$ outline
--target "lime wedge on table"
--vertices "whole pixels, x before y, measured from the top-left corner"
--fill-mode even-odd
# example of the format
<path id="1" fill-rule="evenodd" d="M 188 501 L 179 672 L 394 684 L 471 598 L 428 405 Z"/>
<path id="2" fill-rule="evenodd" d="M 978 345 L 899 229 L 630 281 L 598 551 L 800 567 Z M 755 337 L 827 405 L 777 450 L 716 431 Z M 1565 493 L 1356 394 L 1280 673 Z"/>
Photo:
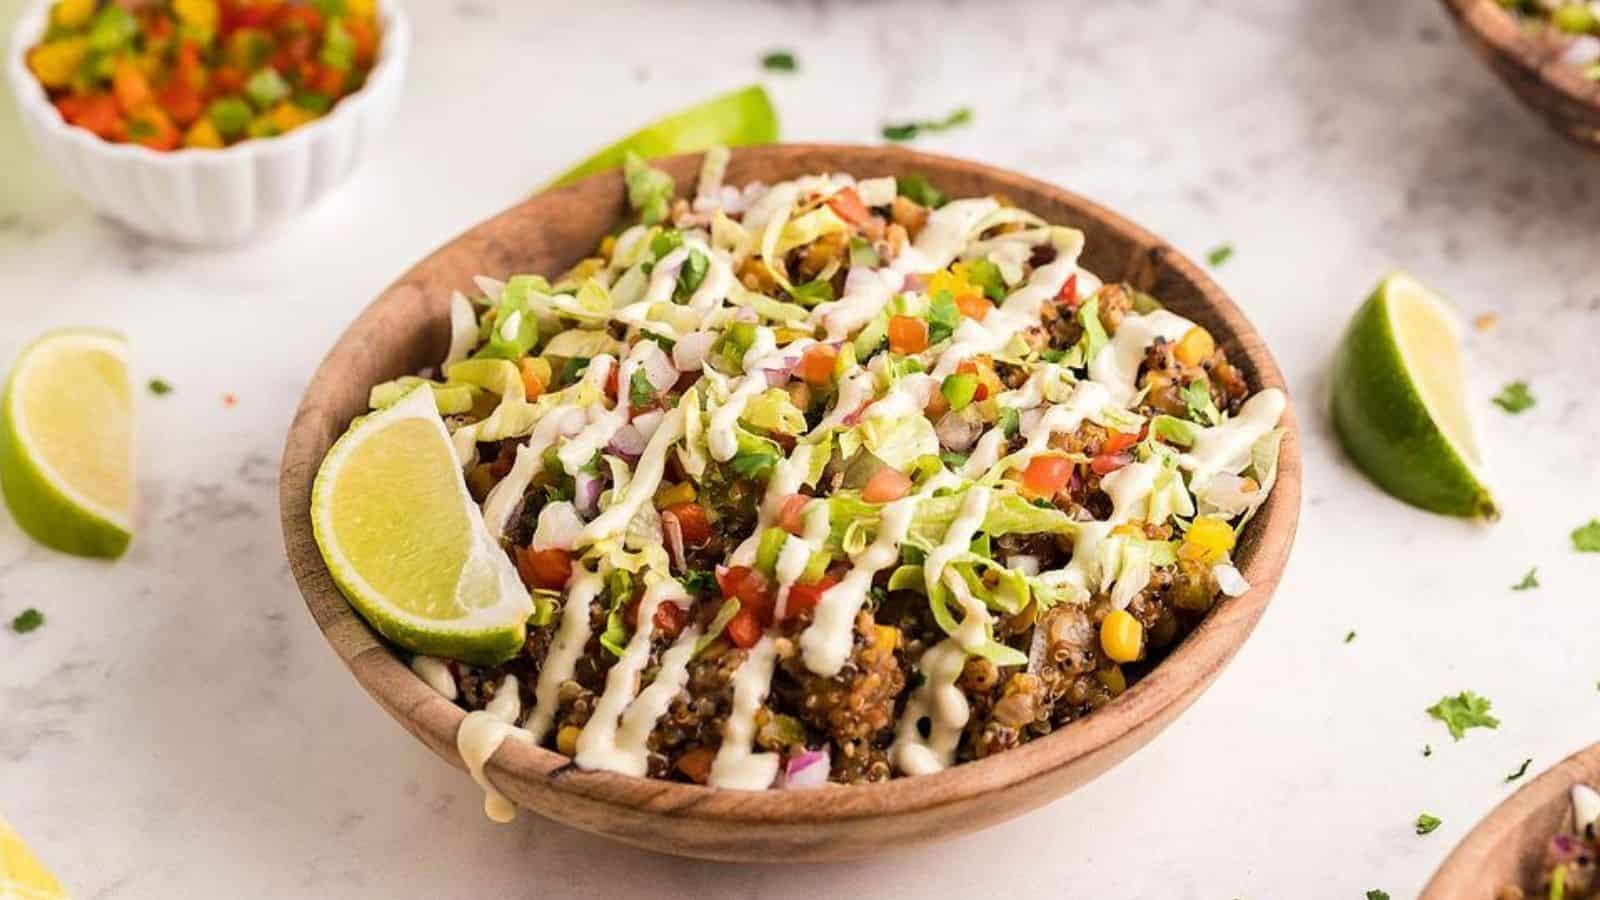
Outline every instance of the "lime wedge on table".
<path id="1" fill-rule="evenodd" d="M 95 330 L 66 330 L 47 333 L 23 350 L 6 384 L 0 416 L 0 482 L 8 508 L 21 528 L 43 544 L 81 556 L 118 557 L 124 552 L 131 536 L 130 516 L 133 496 L 132 398 L 127 367 L 127 346 L 121 335 Z"/>
<path id="2" fill-rule="evenodd" d="M 743 146 L 775 142 L 778 138 L 779 127 L 776 113 L 764 89 L 757 84 L 725 94 L 658 120 L 594 154 L 552 181 L 547 187 L 558 187 L 600 172 L 620 167 L 627 152 L 632 151 L 647 159 L 705 150 L 713 146 Z"/>
<path id="3" fill-rule="evenodd" d="M 490 666 L 507 660 L 521 648 L 533 604 L 514 567 L 489 531 L 469 493 L 430 388 L 423 385 L 387 409 L 356 421 L 328 452 L 315 481 L 311 508 L 314 534 L 332 576 L 346 597 L 373 627 L 396 644 L 415 652 Z"/>
<path id="4" fill-rule="evenodd" d="M 65 889 L 39 861 L 17 833 L 0 817 L 0 898 L 16 898 L 20 900 L 68 900 L 69 895 Z"/>
<path id="5" fill-rule="evenodd" d="M 1453 310 L 1446 302 L 1404 272 L 1387 276 L 1353 317 L 1335 355 L 1331 406 L 1335 428 L 1345 449 L 1362 471 L 1385 491 L 1406 502 L 1431 511 L 1461 516 L 1496 517 L 1496 506 L 1484 482 L 1483 467 L 1465 400 L 1463 365 L 1459 345 L 1460 328 Z"/>

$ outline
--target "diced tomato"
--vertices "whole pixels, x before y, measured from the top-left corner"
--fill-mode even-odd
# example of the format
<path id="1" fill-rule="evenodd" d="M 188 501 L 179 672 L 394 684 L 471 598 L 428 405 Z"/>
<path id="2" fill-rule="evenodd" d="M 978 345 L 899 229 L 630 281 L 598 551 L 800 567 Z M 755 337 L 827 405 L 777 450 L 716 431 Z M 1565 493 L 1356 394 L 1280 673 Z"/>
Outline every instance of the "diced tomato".
<path id="1" fill-rule="evenodd" d="M 101 93 L 63 98 L 57 105 L 63 116 L 69 123 L 86 129 L 106 140 L 121 140 L 126 134 L 126 122 L 114 97 Z"/>
<path id="2" fill-rule="evenodd" d="M 227 65 L 220 65 L 211 72 L 211 85 L 216 94 L 225 94 L 242 92 L 245 81 L 245 74 L 238 68 Z"/>
<path id="3" fill-rule="evenodd" d="M 605 393 L 608 398 L 615 399 L 618 395 L 619 365 L 613 363 L 610 368 L 605 384 Z"/>
<path id="4" fill-rule="evenodd" d="M 746 609 L 759 614 L 764 609 L 769 616 L 772 604 L 772 596 L 768 582 L 764 574 L 758 570 L 745 566 L 733 566 L 718 570 L 716 577 L 724 597 L 737 598 Z"/>
<path id="5" fill-rule="evenodd" d="M 1074 272 L 1068 278 L 1055 298 L 1056 302 L 1065 304 L 1071 308 L 1076 308 L 1079 302 L 1077 276 Z"/>
<path id="6" fill-rule="evenodd" d="M 280 7 L 277 12 L 275 26 L 281 30 L 301 30 L 313 34 L 320 34 L 323 26 L 321 15 L 309 5 L 289 4 Z"/>
<path id="7" fill-rule="evenodd" d="M 842 219 L 848 223 L 859 227 L 868 223 L 871 219 L 872 214 L 862 201 L 854 188 L 847 188 L 832 196 L 827 202 L 828 206 Z"/>
<path id="8" fill-rule="evenodd" d="M 983 320 L 991 309 L 991 305 L 984 297 L 974 294 L 964 294 L 955 298 L 955 303 L 960 314 L 965 317 L 979 321 Z"/>
<path id="9" fill-rule="evenodd" d="M 1125 453 L 1104 453 L 1093 458 L 1090 463 L 1090 468 L 1095 474 L 1103 476 L 1122 468 L 1133 462 L 1131 456 Z"/>
<path id="10" fill-rule="evenodd" d="M 928 327 L 925 320 L 909 316 L 898 315 L 890 318 L 888 325 L 888 337 L 890 350 L 895 353 L 906 354 L 917 353 L 926 349 L 928 345 Z"/>
<path id="11" fill-rule="evenodd" d="M 1024 493 L 1034 497 L 1051 497 L 1067 485 L 1073 470 L 1073 463 L 1064 457 L 1056 456 L 1041 456 L 1032 460 L 1022 473 L 1022 486 Z"/>
<path id="12" fill-rule="evenodd" d="M 825 576 L 814 584 L 795 584 L 791 586 L 786 599 L 785 618 L 792 618 L 801 611 L 815 608 L 820 601 L 822 594 L 835 585 L 838 580 L 830 576 Z"/>
<path id="13" fill-rule="evenodd" d="M 520 577 L 528 587 L 556 590 L 563 588 L 571 576 L 573 564 L 571 555 L 566 551 L 559 549 L 535 550 L 530 547 L 520 547 L 515 550 L 515 560 Z"/>
<path id="14" fill-rule="evenodd" d="M 1102 444 L 1101 449 L 1101 454 L 1116 454 L 1134 445 L 1140 439 L 1136 433 L 1125 433 L 1112 430 Z"/>
<path id="15" fill-rule="evenodd" d="M 716 756 L 716 752 L 708 747 L 700 746 L 687 751 L 680 756 L 675 765 L 678 771 L 697 784 L 706 784 L 709 780 L 711 768 Z"/>
<path id="16" fill-rule="evenodd" d="M 240 0 L 223 0 L 221 5 L 220 30 L 224 35 L 234 30 L 241 28 L 266 26 L 274 17 L 278 10 L 279 4 L 276 0 L 254 0 L 254 2 L 240 2 Z"/>
<path id="17" fill-rule="evenodd" d="M 200 92 L 181 79 L 172 79 L 158 91 L 156 96 L 157 102 L 167 113 L 178 126 L 186 128 L 198 120 L 203 111 L 203 100 Z"/>
<path id="18" fill-rule="evenodd" d="M 826 344 L 812 344 L 802 355 L 797 372 L 806 383 L 820 387 L 829 385 L 833 382 L 834 368 L 838 352 L 836 348 Z"/>
<path id="19" fill-rule="evenodd" d="M 760 639 L 764 629 L 755 612 L 747 608 L 742 608 L 729 622 L 726 628 L 726 633 L 733 644 L 742 649 L 747 649 L 755 645 Z"/>
<path id="20" fill-rule="evenodd" d="M 312 90 L 325 94 L 331 99 L 337 99 L 342 93 L 348 73 L 330 66 L 312 63 L 313 75 L 305 81 Z"/>
<path id="21" fill-rule="evenodd" d="M 1000 386 L 1000 382 L 992 367 L 987 364 L 981 367 L 971 360 L 967 360 L 958 365 L 956 371 L 960 374 L 973 374 L 978 376 L 978 383 L 974 393 L 973 400 L 977 402 L 982 402 L 995 392 L 991 390 L 991 382 L 996 389 Z"/>
<path id="22" fill-rule="evenodd" d="M 912 483 L 910 478 L 892 467 L 885 466 L 870 477 L 861 493 L 861 500 L 870 503 L 884 503 L 900 499 L 909 493 Z"/>
<path id="23" fill-rule="evenodd" d="M 682 630 L 687 621 L 687 612 L 675 602 L 665 600 L 659 604 L 652 618 L 653 627 L 654 631 L 667 639 L 675 639 Z"/>
<path id="24" fill-rule="evenodd" d="M 203 90 L 207 82 L 207 73 L 202 59 L 199 45 L 194 40 L 184 40 L 179 46 L 176 53 L 174 78 L 181 80 L 196 90 Z M 242 77 L 238 85 L 242 87 Z"/>
<path id="25" fill-rule="evenodd" d="M 370 22 L 358 19 L 348 18 L 343 21 L 343 26 L 350 36 L 355 48 L 355 61 L 358 66 L 370 66 L 375 59 L 377 51 L 377 32 Z"/>
<path id="26" fill-rule="evenodd" d="M 682 536 L 686 545 L 695 546 L 703 545 L 711 536 L 711 529 L 706 510 L 697 503 L 690 501 L 669 506 L 664 512 L 670 513 L 677 519 Z"/>
<path id="27" fill-rule="evenodd" d="M 144 73 L 132 59 L 124 59 L 115 66 L 112 79 L 112 91 L 119 105 L 125 113 L 130 114 L 151 102 L 151 91 L 149 83 Z"/>
<path id="28" fill-rule="evenodd" d="M 778 519 L 779 526 L 789 533 L 799 536 L 804 532 L 804 509 L 812 498 L 802 494 L 796 493 L 785 498 L 779 512 Z"/>

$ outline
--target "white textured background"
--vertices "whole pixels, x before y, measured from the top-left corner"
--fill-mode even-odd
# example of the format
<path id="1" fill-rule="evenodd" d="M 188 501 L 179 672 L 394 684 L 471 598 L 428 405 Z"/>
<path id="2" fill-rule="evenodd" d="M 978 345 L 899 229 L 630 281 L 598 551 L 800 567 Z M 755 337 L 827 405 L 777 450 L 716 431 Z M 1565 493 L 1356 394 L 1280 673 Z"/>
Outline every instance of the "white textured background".
<path id="1" fill-rule="evenodd" d="M 8 107 L 0 111 L 0 358 L 49 325 L 94 323 L 127 331 L 142 369 L 177 387 L 141 407 L 141 533 L 118 565 L 74 561 L 31 545 L 0 515 L 0 618 L 37 605 L 49 624 L 27 637 L 0 631 L 0 809 L 81 897 L 897 896 L 1358 898 L 1371 887 L 1409 898 L 1475 820 L 1509 793 L 1501 778 L 1530 755 L 1536 771 L 1600 736 L 1600 557 L 1573 554 L 1566 532 L 1600 512 L 1600 403 L 1592 389 L 1600 327 L 1600 164 L 1550 136 L 1479 67 L 1429 0 L 1150 0 L 1122 3 L 590 3 L 583 5 L 414 0 L 416 48 L 406 97 L 388 140 L 346 188 L 292 229 L 252 248 L 198 255 L 155 246 L 92 217 L 24 157 Z M 794 870 L 684 862 L 617 847 L 526 816 L 510 828 L 487 823 L 471 783 L 411 740 L 357 688 L 309 621 L 282 559 L 274 488 L 280 441 L 310 370 L 356 310 L 417 257 L 541 183 L 563 164 L 656 114 L 759 77 L 772 89 L 791 139 L 875 142 L 880 123 L 973 106 L 975 125 L 917 145 L 1017 168 L 1104 201 L 1197 256 L 1228 239 L 1238 251 L 1217 274 L 1274 346 L 1300 405 L 1307 492 L 1300 539 L 1286 579 L 1259 630 L 1212 691 L 1149 748 L 1089 787 L 1035 814 L 955 843 L 883 859 Z M 1427 516 L 1387 500 L 1354 473 L 1333 447 L 1323 411 L 1328 355 L 1346 318 L 1384 270 L 1402 264 L 1456 299 L 1467 315 L 1497 312 L 1499 329 L 1469 337 L 1473 398 L 1507 515 L 1492 529 Z M 1463 688 L 1490 696 L 1504 724 L 1455 744 L 1423 708 Z M 1487 401 L 1510 378 L 1529 379 L 1539 406 L 1513 419 Z M 764 77 L 756 57 L 777 46 L 796 50 L 801 72 Z M 1411 823 L 1423 809 L 1444 818 L 1437 833 L 1418 838 Z M 1518 594 L 1507 588 L 1535 564 L 1544 587 Z"/>

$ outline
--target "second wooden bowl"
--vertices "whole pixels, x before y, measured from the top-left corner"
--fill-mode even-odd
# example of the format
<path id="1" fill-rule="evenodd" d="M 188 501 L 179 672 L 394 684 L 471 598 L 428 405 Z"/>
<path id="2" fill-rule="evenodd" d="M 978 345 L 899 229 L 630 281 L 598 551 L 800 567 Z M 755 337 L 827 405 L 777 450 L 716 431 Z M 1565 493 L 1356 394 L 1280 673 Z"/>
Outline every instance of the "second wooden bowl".
<path id="1" fill-rule="evenodd" d="M 1087 782 L 1143 746 L 1205 690 L 1250 634 L 1279 581 L 1297 526 L 1302 471 L 1293 413 L 1288 411 L 1277 487 L 1243 534 L 1235 556 L 1252 590 L 1223 603 L 1152 673 L 1101 711 L 1019 748 L 933 775 L 860 786 L 832 786 L 806 791 L 740 792 L 577 769 L 564 755 L 515 741 L 506 743 L 486 767 L 491 781 L 520 806 L 576 827 L 653 850 L 726 860 L 805 861 L 858 856 L 979 829 L 1044 804 Z M 369 386 L 438 363 L 448 344 L 448 296 L 453 289 L 472 290 L 472 276 L 560 272 L 585 255 L 628 215 L 622 178 L 612 172 L 530 199 L 473 228 L 412 268 L 363 312 L 325 359 L 308 388 L 289 433 L 281 473 L 281 512 L 289 561 L 308 607 L 329 642 L 376 701 L 440 757 L 461 769 L 454 738 L 465 713 L 425 685 L 353 611 L 335 587 L 312 538 L 308 498 L 322 456 L 354 417 L 366 411 Z M 953 197 L 999 194 L 1049 220 L 1081 228 L 1088 238 L 1083 264 L 1108 281 L 1128 281 L 1210 330 L 1256 389 L 1285 386 L 1281 373 L 1256 332 L 1222 291 L 1195 266 L 1156 237 L 1082 197 L 1022 176 L 977 164 L 886 147 L 774 146 L 733 151 L 727 183 L 771 182 L 817 172 L 848 172 L 860 177 L 921 173 Z M 691 189 L 699 157 L 680 156 L 657 163 L 676 178 L 681 196 Z"/>
<path id="2" fill-rule="evenodd" d="M 1538 777 L 1500 804 L 1455 848 L 1425 888 L 1420 900 L 1495 900 L 1501 888 L 1508 885 L 1531 886 L 1540 876 L 1539 867 L 1551 838 L 1573 824 L 1571 790 L 1576 784 L 1600 785 L 1600 743 L 1572 755 Z"/>
<path id="3" fill-rule="evenodd" d="M 1562 134 L 1600 153 L 1600 82 L 1587 78 L 1578 66 L 1563 61 L 1561 47 L 1528 33 L 1496 0 L 1442 0 L 1475 54 L 1528 106 Z"/>

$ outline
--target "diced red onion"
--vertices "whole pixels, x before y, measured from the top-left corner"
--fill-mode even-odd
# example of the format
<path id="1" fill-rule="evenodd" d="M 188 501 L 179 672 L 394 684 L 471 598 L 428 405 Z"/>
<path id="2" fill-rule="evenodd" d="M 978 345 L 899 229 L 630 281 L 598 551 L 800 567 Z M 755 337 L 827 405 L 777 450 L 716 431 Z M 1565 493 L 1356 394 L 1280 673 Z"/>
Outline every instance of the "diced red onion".
<path id="1" fill-rule="evenodd" d="M 758 323 L 760 319 L 759 315 L 753 307 L 741 307 L 735 314 L 733 318 L 735 322 L 752 323 L 750 324 Z"/>
<path id="2" fill-rule="evenodd" d="M 821 787 L 827 783 L 831 765 L 829 751 L 824 750 L 807 750 L 790 758 L 785 768 L 782 787 L 796 789 Z"/>
<path id="3" fill-rule="evenodd" d="M 900 290 L 906 292 L 919 292 L 923 291 L 927 284 L 928 279 L 926 275 L 921 273 L 908 273 L 904 279 Z"/>
<path id="4" fill-rule="evenodd" d="M 1563 54 L 1562 59 L 1566 64 L 1581 66 L 1587 66 L 1600 60 L 1600 39 L 1592 35 L 1583 35 L 1572 40 Z"/>
<path id="5" fill-rule="evenodd" d="M 1041 566 L 1040 560 L 1036 555 L 1018 554 L 1006 558 L 1007 567 L 1029 576 L 1034 576 L 1039 573 Z"/>
<path id="6" fill-rule="evenodd" d="M 665 414 L 662 410 L 656 409 L 635 416 L 632 420 L 632 426 L 638 430 L 647 445 L 664 418 Z"/>
<path id="7" fill-rule="evenodd" d="M 935 427 L 935 432 L 941 444 L 948 449 L 958 452 L 966 452 L 978 438 L 980 427 L 978 423 L 956 412 L 946 412 Z"/>
<path id="8" fill-rule="evenodd" d="M 705 360 L 718 337 L 717 332 L 707 331 L 698 331 L 684 336 L 675 343 L 672 355 L 674 365 L 680 372 L 699 372 L 702 368 Z"/>
<path id="9" fill-rule="evenodd" d="M 788 371 L 783 369 L 765 369 L 764 374 L 770 387 L 781 387 L 789 381 L 790 375 Z"/>
<path id="10" fill-rule="evenodd" d="M 586 516 L 592 516 L 598 512 L 599 499 L 603 489 L 602 481 L 597 475 L 581 472 L 575 476 L 575 504 L 579 512 Z"/>
<path id="11" fill-rule="evenodd" d="M 679 571 L 687 571 L 684 539 L 680 523 L 675 513 L 664 511 L 661 515 L 662 528 L 666 538 L 666 542 L 671 553 L 674 567 Z"/>
<path id="12" fill-rule="evenodd" d="M 556 500 L 541 508 L 531 546 L 536 550 L 556 549 L 569 550 L 575 548 L 585 524 L 571 503 Z"/>
<path id="13" fill-rule="evenodd" d="M 504 289 L 506 282 L 483 275 L 478 275 L 473 278 L 475 284 L 488 300 L 496 302 Z"/>
<path id="14" fill-rule="evenodd" d="M 613 434 L 608 444 L 608 449 L 632 462 L 640 457 L 644 452 L 646 441 L 640 430 L 632 424 L 625 424 Z"/>
<path id="15" fill-rule="evenodd" d="M 665 392 L 675 385 L 679 375 L 679 371 L 672 358 L 653 341 L 646 341 L 637 345 L 634 351 L 650 385 L 659 394 Z"/>

